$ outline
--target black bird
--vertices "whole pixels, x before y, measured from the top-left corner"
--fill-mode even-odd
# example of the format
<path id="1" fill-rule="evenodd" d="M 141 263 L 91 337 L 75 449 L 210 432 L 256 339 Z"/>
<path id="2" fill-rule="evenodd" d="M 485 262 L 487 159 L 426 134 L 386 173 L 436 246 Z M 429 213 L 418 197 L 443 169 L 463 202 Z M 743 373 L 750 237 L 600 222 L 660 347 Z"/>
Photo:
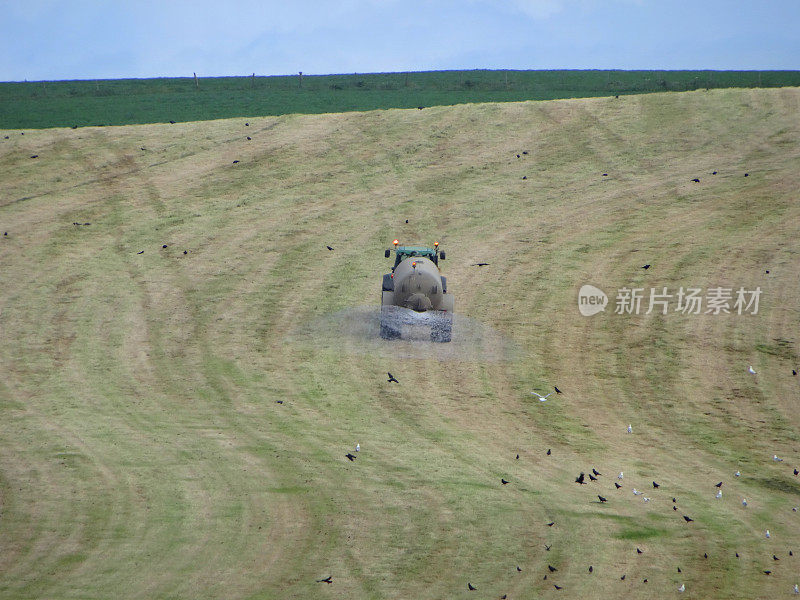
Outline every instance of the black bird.
<path id="1" fill-rule="evenodd" d="M 723 484 L 723 483 L 721 480 L 719 483 L 715 484 L 715 487 L 720 488 Z"/>
<path id="2" fill-rule="evenodd" d="M 318 582 L 324 582 L 330 584 L 332 583 L 332 576 L 327 576 L 329 577 L 322 579 L 316 581 Z"/>
<path id="3" fill-rule="evenodd" d="M 739 558 L 739 556 L 738 552 L 735 552 L 735 557 L 738 558 Z"/>
<path id="4" fill-rule="evenodd" d="M 608 175 L 607 173 L 603 173 L 602 175 L 603 177 L 607 177 Z"/>
<path id="5" fill-rule="evenodd" d="M 499 598 L 501 599 L 499 600 L 506 600 L 507 596 L 507 594 L 505 594 Z"/>
<path id="6" fill-rule="evenodd" d="M 523 180 L 527 180 L 527 176 L 523 176 L 522 178 Z"/>
<path id="7" fill-rule="evenodd" d="M 715 175 L 717 174 L 717 171 L 714 171 L 710 174 Z"/>
<path id="8" fill-rule="evenodd" d="M 554 385 L 554 390 L 555 390 L 557 394 L 562 394 L 562 391 L 557 388 L 559 387 L 555 386 Z"/>
<path id="9" fill-rule="evenodd" d="M 555 523 L 554 522 L 550 522 L 546 524 L 548 525 L 547 526 L 551 527 L 554 526 Z"/>
<path id="10" fill-rule="evenodd" d="M 245 138 L 249 141 L 251 141 L 252 138 L 249 136 L 248 136 Z"/>
<path id="11" fill-rule="evenodd" d="M 589 569 L 589 573 L 592 573 L 593 571 L 593 566 L 590 565 L 588 571 Z"/>
<path id="12" fill-rule="evenodd" d="M 235 160 L 234 159 L 233 164 L 236 164 L 240 162 L 239 160 Z"/>
<path id="13" fill-rule="evenodd" d="M 654 488 L 657 489 L 660 487 L 660 484 L 656 483 L 658 482 L 653 481 L 652 483 Z"/>
<path id="14" fill-rule="evenodd" d="M 516 567 L 517 571 L 517 572 L 521 572 L 523 570 L 518 566 Z"/>
<path id="15" fill-rule="evenodd" d="M 683 515 L 684 520 L 688 523 L 689 522 L 693 522 L 693 519 L 685 515 Z"/>
<path id="16" fill-rule="evenodd" d="M 399 381 L 389 372 L 387 372 L 388 378 L 388 382 L 394 382 L 399 383 Z"/>
<path id="17" fill-rule="evenodd" d="M 794 468 L 794 472 L 793 470 L 795 476 L 797 476 L 800 472 L 797 468 Z"/>
<path id="18" fill-rule="evenodd" d="M 596 476 L 601 476 L 602 474 L 595 470 L 597 469 L 592 468 L 592 473 Z"/>
<path id="19" fill-rule="evenodd" d="M 598 497 L 601 503 L 603 503 L 607 502 L 607 499 L 600 495 L 598 495 Z"/>
<path id="20" fill-rule="evenodd" d="M 143 254 L 144 252 L 144 250 L 141 251 L 136 254 Z"/>
<path id="21" fill-rule="evenodd" d="M 554 588 L 557 590 L 560 590 L 564 588 L 560 586 L 559 586 L 556 584 L 554 584 Z"/>
<path id="22" fill-rule="evenodd" d="M 772 557 L 774 561 L 778 561 L 779 559 L 776 555 L 772 554 L 774 555 Z"/>
<path id="23" fill-rule="evenodd" d="M 505 485 L 509 483 L 510 482 L 504 479 L 502 477 L 501 480 L 502 485 Z"/>
<path id="24" fill-rule="evenodd" d="M 408 218 L 407 220 L 406 218 L 405 223 L 408 224 L 409 222 Z"/>
<path id="25" fill-rule="evenodd" d="M 519 454 L 516 454 L 516 460 L 520 459 L 519 458 Z"/>
<path id="26" fill-rule="evenodd" d="M 790 550 L 788 554 L 790 555 L 788 556 L 793 556 L 793 552 Z"/>
<path id="27" fill-rule="evenodd" d="M 616 487 L 616 489 L 620 489 L 622 486 L 616 482 L 614 482 L 614 483 Z"/>
<path id="28" fill-rule="evenodd" d="M 585 484 L 584 478 L 585 476 L 583 472 L 581 472 L 579 476 L 575 479 L 575 482 L 579 484 Z"/>
<path id="29" fill-rule="evenodd" d="M 641 267 L 641 268 L 645 270 L 649 269 L 651 265 L 649 264 L 647 264 Z"/>
<path id="30" fill-rule="evenodd" d="M 749 173 L 745 173 L 744 176 L 744 177 L 748 177 L 749 175 Z"/>
<path id="31" fill-rule="evenodd" d="M 626 574 L 623 574 L 620 579 L 623 581 L 625 580 L 626 576 Z"/>
<path id="32" fill-rule="evenodd" d="M 78 127 L 77 125 L 74 125 L 70 128 L 75 129 L 79 128 Z"/>
<path id="33" fill-rule="evenodd" d="M 418 110 L 423 110 L 424 108 L 424 106 L 418 106 L 418 108 L 417 106 Z"/>
<path id="34" fill-rule="evenodd" d="M 769 575 L 771 574 L 771 570 L 763 570 L 764 574 Z"/>
<path id="35" fill-rule="evenodd" d="M 276 400 L 276 403 L 281 404 L 285 403 L 284 402 L 283 400 Z"/>
<path id="36" fill-rule="evenodd" d="M 697 178 L 695 178 L 691 180 L 693 181 L 691 182 L 695 182 L 698 183 L 701 181 Z"/>
<path id="37" fill-rule="evenodd" d="M 673 497 L 672 500 L 673 503 L 676 503 L 677 501 L 675 497 Z"/>
<path id="38" fill-rule="evenodd" d="M 472 584 L 468 582 L 468 590 L 473 591 L 475 591 L 477 588 L 472 585 Z"/>
<path id="39" fill-rule="evenodd" d="M 29 158 L 34 159 L 38 158 L 38 155 L 30 155 L 32 156 Z"/>
<path id="40" fill-rule="evenodd" d="M 523 151 L 522 153 L 523 155 L 527 155 L 528 153 L 528 151 Z"/>
<path id="41" fill-rule="evenodd" d="M 350 453 L 348 453 L 345 455 L 348 460 L 352 462 L 355 460 L 356 456 Z"/>
<path id="42" fill-rule="evenodd" d="M 163 246 L 162 244 L 162 249 L 166 249 L 168 247 L 165 243 Z"/>
<path id="43" fill-rule="evenodd" d="M 641 554 L 643 553 L 637 546 L 637 554 Z"/>
<path id="44" fill-rule="evenodd" d="M 794 368 L 792 371 L 793 376 L 796 376 L 797 374 L 797 372 Z"/>
<path id="45" fill-rule="evenodd" d="M 648 583 L 648 579 L 646 577 L 643 581 L 643 583 Z"/>
<path id="46" fill-rule="evenodd" d="M 676 511 L 677 511 L 677 507 L 675 506 L 673 506 L 673 510 Z"/>
<path id="47" fill-rule="evenodd" d="M 707 553 L 704 553 L 704 559 L 707 559 L 708 557 Z"/>
<path id="48" fill-rule="evenodd" d="M 591 481 L 597 481 L 597 477 L 596 477 L 591 474 L 589 474 L 589 477 Z"/>
<path id="49" fill-rule="evenodd" d="M 326 245 L 326 247 L 329 251 L 333 251 L 333 248 L 328 245 Z"/>
<path id="50" fill-rule="evenodd" d="M 185 249 L 183 252 L 184 255 L 187 255 L 188 253 L 187 249 L 186 251 Z"/>
<path id="51" fill-rule="evenodd" d="M 515 156 L 519 159 L 520 158 L 520 154 L 518 154 Z"/>
<path id="52" fill-rule="evenodd" d="M 246 121 L 245 126 L 249 126 L 249 122 L 247 122 Z"/>
<path id="53" fill-rule="evenodd" d="M 480 267 L 489 265 L 491 263 L 487 263 L 483 262 L 484 263 L 476 263 L 472 266 L 478 266 Z"/>
<path id="54" fill-rule="evenodd" d="M 549 456 L 551 455 L 551 449 L 548 449 L 546 454 Z"/>
<path id="55" fill-rule="evenodd" d="M 677 570 L 678 573 L 681 573 L 682 572 L 680 567 L 678 567 Z"/>
<path id="56" fill-rule="evenodd" d="M 548 568 L 551 573 L 554 572 L 556 572 L 558 569 L 550 565 L 548 565 Z"/>
<path id="57" fill-rule="evenodd" d="M 146 148 L 144 147 L 140 147 L 141 152 L 142 151 L 146 151 Z"/>
<path id="58" fill-rule="evenodd" d="M 546 551 L 550 551 L 551 547 L 552 547 L 552 543 L 551 545 L 545 545 L 545 549 Z"/>

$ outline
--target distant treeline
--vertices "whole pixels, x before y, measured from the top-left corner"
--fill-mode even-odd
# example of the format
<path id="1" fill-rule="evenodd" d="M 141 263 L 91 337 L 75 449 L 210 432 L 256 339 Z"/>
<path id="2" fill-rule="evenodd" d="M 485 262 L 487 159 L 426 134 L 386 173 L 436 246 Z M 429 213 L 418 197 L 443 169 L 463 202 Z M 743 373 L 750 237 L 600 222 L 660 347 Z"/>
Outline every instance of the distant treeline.
<path id="1" fill-rule="evenodd" d="M 304 113 L 308 114 L 470 103 L 540 100 L 691 90 L 708 88 L 800 86 L 800 71 L 652 71 L 582 70 L 525 71 L 473 70 L 399 73 L 226 77 L 16 82 L 0 83 L 0 128 L 38 128 L 68 126 L 118 125 Z"/>

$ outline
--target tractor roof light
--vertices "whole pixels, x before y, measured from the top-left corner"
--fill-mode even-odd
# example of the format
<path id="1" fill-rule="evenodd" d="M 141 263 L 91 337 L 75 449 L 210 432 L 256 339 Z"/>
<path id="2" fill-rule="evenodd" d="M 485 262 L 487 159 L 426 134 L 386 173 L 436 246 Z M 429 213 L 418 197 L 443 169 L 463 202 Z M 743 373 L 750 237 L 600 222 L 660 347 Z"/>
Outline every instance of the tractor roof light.
<path id="1" fill-rule="evenodd" d="M 438 248 L 439 244 L 439 242 L 437 241 L 435 242 L 434 243 L 434 247 L 437 248 Z"/>
<path id="2" fill-rule="evenodd" d="M 396 248 L 398 246 L 399 242 L 396 238 L 394 241 L 393 239 L 393 244 Z"/>

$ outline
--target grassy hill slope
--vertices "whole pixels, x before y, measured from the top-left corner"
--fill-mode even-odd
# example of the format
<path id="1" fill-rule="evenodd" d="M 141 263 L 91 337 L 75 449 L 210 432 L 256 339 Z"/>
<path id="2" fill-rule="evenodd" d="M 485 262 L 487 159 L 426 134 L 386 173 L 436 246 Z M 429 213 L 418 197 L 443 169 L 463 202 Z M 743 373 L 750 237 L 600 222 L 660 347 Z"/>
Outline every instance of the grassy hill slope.
<path id="1" fill-rule="evenodd" d="M 685 583 L 687 598 L 773 598 L 791 594 L 800 562 L 800 485 L 791 468 L 799 466 L 798 302 L 797 263 L 800 246 L 800 89 L 705 92 L 230 120 L 162 125 L 0 132 L 0 337 L 0 598 L 417 598 L 662 597 Z M 517 350 L 507 353 L 486 349 L 488 360 L 422 343 L 419 357 L 394 358 L 392 343 L 334 335 L 320 324 L 379 300 L 379 280 L 389 265 L 382 252 L 394 236 L 405 242 L 440 242 L 449 255 L 443 265 L 460 314 L 493 329 Z M 613 315 L 616 290 L 625 287 L 762 289 L 758 315 L 676 313 L 628 315 Z M 607 311 L 586 319 L 577 310 L 577 291 L 586 282 L 604 289 L 611 299 Z M 573 479 L 595 467 L 603 476 L 583 487 Z M 540 404 L 529 391 L 563 390 Z M 362 449 L 353 463 L 343 456 L 359 442 Z M 611 483 L 623 470 L 622 490 Z"/>

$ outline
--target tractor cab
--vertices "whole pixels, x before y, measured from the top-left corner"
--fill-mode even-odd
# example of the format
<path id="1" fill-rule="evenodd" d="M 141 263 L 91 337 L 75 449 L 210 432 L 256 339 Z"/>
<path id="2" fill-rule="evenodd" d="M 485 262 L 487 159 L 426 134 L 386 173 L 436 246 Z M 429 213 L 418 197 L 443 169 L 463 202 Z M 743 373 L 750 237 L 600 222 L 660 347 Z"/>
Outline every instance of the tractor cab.
<path id="1" fill-rule="evenodd" d="M 411 257 L 423 257 L 428 259 L 438 266 L 438 258 L 445 259 L 445 252 L 438 250 L 438 241 L 433 248 L 422 246 L 398 246 L 395 240 L 395 262 L 391 272 L 394 272 L 397 266 L 404 260 Z M 386 250 L 386 257 L 390 257 L 390 250 Z"/>

